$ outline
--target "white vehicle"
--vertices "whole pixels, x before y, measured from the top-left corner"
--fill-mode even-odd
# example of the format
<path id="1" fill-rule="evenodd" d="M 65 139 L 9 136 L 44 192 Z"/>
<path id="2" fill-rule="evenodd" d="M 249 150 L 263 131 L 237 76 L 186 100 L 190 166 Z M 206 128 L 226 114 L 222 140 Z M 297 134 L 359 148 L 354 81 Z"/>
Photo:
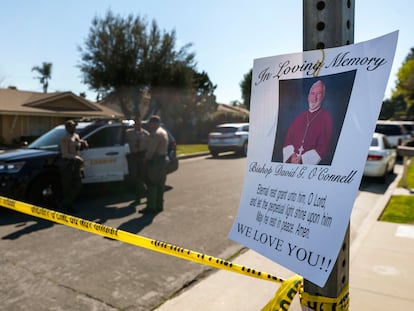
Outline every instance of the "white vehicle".
<path id="1" fill-rule="evenodd" d="M 365 166 L 363 175 L 369 177 L 374 177 L 378 178 L 381 182 L 385 182 L 386 175 L 393 172 L 394 168 L 396 162 L 397 154 L 396 150 L 390 146 L 387 139 L 385 135 L 378 133 L 374 133 L 369 150 L 367 160 Z"/>
<path id="2" fill-rule="evenodd" d="M 379 120 L 376 124 L 375 132 L 383 134 L 386 136 L 388 141 L 392 148 L 396 148 L 411 139 L 411 135 L 401 123 L 400 121 Z"/>
<path id="3" fill-rule="evenodd" d="M 215 158 L 219 153 L 232 151 L 237 153 L 243 156 L 247 155 L 248 140 L 249 132 L 249 123 L 227 123 L 216 126 L 215 130 L 209 134 L 208 141 L 208 145 L 209 151 Z"/>

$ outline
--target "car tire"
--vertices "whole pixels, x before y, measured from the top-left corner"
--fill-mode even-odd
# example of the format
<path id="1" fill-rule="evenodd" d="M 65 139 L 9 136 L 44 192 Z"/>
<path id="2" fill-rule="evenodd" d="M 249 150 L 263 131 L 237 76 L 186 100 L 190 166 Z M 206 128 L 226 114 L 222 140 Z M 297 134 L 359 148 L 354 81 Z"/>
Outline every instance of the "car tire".
<path id="1" fill-rule="evenodd" d="M 167 174 L 170 174 L 174 172 L 178 169 L 179 165 L 179 161 L 178 158 L 175 157 L 171 158 L 170 156 L 170 158 L 167 165 Z"/>
<path id="2" fill-rule="evenodd" d="M 59 203 L 62 198 L 62 188 L 60 179 L 57 174 L 46 174 L 38 177 L 32 181 L 29 187 L 27 194 L 27 198 L 30 203 L 37 205 L 41 207 L 52 208 L 57 208 Z"/>
<path id="3" fill-rule="evenodd" d="M 214 156 L 214 158 L 218 157 L 218 152 L 214 151 L 210 151 L 210 152 L 213 158 Z"/>

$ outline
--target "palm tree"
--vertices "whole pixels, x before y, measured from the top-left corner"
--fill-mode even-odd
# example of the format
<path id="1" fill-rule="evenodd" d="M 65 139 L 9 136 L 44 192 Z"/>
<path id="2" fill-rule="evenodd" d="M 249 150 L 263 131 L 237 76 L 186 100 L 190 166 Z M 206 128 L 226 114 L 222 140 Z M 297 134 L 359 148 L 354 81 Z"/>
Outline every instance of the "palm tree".
<path id="1" fill-rule="evenodd" d="M 40 76 L 36 77 L 40 82 L 42 84 L 44 93 L 47 93 L 48 84 L 48 80 L 52 79 L 51 78 L 52 67 L 52 63 L 43 62 L 42 65 L 43 66 L 34 66 L 32 69 L 32 71 L 36 71 L 39 75 Z"/>

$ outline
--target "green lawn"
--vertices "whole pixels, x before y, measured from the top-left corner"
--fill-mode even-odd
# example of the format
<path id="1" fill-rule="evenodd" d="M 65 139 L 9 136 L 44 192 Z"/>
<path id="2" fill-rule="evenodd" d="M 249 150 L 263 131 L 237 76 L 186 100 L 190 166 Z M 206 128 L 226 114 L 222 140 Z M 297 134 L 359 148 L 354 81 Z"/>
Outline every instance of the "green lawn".
<path id="1" fill-rule="evenodd" d="M 403 195 L 399 195 L 397 196 L 392 196 L 379 220 L 383 221 L 407 224 L 414 224 L 414 195 L 407 196 Z"/>
<path id="2" fill-rule="evenodd" d="M 396 196 L 392 196 L 386 207 L 383 212 L 380 218 L 381 221 L 385 221 L 398 223 L 409 224 L 414 224 L 414 195 L 405 196 L 401 195 Z M 407 185 L 408 189 L 414 189 L 414 161 L 412 159 L 407 171 Z M 401 187 L 401 180 L 399 185 Z"/>

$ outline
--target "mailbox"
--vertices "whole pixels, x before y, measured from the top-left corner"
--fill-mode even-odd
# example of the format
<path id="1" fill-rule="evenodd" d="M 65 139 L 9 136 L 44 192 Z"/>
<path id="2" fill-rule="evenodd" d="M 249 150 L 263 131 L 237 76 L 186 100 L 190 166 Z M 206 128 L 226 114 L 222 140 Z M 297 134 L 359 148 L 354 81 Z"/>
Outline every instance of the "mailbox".
<path id="1" fill-rule="evenodd" d="M 414 147 L 402 146 L 398 146 L 397 151 L 398 149 L 398 154 L 401 156 L 413 157 L 414 155 Z"/>

